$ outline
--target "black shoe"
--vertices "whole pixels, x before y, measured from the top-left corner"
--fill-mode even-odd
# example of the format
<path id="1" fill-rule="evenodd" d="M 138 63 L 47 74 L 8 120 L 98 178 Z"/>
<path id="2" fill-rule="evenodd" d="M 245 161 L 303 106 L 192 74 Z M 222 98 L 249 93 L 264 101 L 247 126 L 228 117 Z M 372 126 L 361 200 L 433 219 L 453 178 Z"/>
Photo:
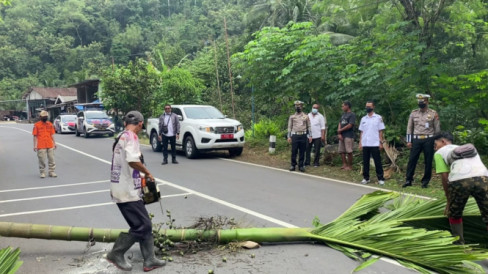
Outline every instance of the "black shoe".
<path id="1" fill-rule="evenodd" d="M 162 163 L 161 164 L 161 165 L 165 165 L 168 164 L 168 160 L 166 159 L 164 159 Z"/>
<path id="2" fill-rule="evenodd" d="M 412 182 L 411 181 L 407 181 L 402 185 L 402 189 L 403 188 L 407 187 L 412 186 Z"/>
<path id="3" fill-rule="evenodd" d="M 293 164 L 291 167 L 290 165 L 289 171 L 295 171 L 295 167 Z"/>
<path id="4" fill-rule="evenodd" d="M 317 164 L 314 164 L 314 167 L 319 167 L 321 165 Z"/>
<path id="5" fill-rule="evenodd" d="M 305 172 L 305 167 L 302 166 L 298 169 L 302 172 Z"/>
<path id="6" fill-rule="evenodd" d="M 422 183 L 421 187 L 424 188 L 428 188 L 428 186 L 429 182 L 422 182 Z"/>
<path id="7" fill-rule="evenodd" d="M 178 161 L 175 159 L 173 159 L 172 162 L 174 164 L 178 164 Z"/>

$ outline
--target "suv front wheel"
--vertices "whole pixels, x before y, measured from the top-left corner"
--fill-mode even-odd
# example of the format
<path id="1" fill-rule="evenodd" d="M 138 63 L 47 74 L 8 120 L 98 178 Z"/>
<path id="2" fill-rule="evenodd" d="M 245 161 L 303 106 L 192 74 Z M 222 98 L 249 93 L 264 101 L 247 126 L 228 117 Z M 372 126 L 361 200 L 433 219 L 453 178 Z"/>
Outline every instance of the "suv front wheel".
<path id="1" fill-rule="evenodd" d="M 160 141 L 158 140 L 158 136 L 156 132 L 153 131 L 151 134 L 150 141 L 152 149 L 155 152 L 160 152 L 162 149 L 162 145 Z"/>
<path id="2" fill-rule="evenodd" d="M 186 136 L 184 145 L 185 143 L 184 149 L 186 157 L 190 159 L 197 157 L 198 153 L 198 149 L 196 148 L 194 140 L 192 136 Z"/>

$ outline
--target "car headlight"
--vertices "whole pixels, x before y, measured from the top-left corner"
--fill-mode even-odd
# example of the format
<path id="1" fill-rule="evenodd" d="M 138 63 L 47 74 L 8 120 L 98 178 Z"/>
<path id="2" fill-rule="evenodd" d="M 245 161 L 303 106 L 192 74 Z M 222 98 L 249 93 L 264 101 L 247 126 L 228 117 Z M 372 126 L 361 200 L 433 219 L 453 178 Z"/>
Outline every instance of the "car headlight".
<path id="1" fill-rule="evenodd" d="M 200 129 L 198 130 L 202 131 L 212 133 L 214 132 L 214 128 L 212 127 L 208 127 L 202 126 L 198 128 Z"/>
<path id="2" fill-rule="evenodd" d="M 236 132 L 238 132 L 242 130 L 243 130 L 243 126 L 241 124 L 237 126 L 237 128 Z"/>

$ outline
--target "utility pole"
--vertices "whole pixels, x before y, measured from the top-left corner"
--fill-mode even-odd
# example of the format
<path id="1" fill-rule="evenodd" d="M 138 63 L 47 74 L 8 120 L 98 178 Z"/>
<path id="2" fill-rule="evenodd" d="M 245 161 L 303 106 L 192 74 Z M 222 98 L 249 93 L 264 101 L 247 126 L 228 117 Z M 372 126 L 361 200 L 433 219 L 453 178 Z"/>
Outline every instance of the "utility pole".
<path id="1" fill-rule="evenodd" d="M 222 112 L 223 108 L 221 94 L 220 83 L 219 78 L 218 65 L 217 52 L 217 48 L 215 40 L 213 40 L 214 48 L 214 58 L 216 74 L 217 88 L 218 93 L 219 97 L 220 105 L 220 109 Z"/>
<path id="2" fill-rule="evenodd" d="M 233 118 L 236 119 L 235 114 L 234 100 L 233 87 L 233 82 L 231 66 L 230 58 L 230 54 L 228 38 L 227 27 L 226 21 L 226 17 L 224 17 L 224 24 L 226 43 L 227 53 L 227 57 L 229 74 L 230 84 L 230 88 L 232 104 Z"/>

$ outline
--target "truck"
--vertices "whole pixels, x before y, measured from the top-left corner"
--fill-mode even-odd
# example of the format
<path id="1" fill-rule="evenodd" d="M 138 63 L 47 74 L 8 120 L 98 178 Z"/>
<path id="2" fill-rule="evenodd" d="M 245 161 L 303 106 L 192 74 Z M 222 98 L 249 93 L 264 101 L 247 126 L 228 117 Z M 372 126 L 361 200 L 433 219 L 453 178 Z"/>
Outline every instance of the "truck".
<path id="1" fill-rule="evenodd" d="M 227 118 L 215 107 L 208 105 L 172 105 L 172 112 L 178 115 L 180 123 L 180 131 L 179 138 L 176 139 L 176 149 L 184 152 L 186 157 L 190 159 L 197 157 L 201 152 L 215 150 L 228 150 L 230 156 L 238 156 L 242 154 L 245 141 L 243 125 L 237 120 Z M 158 141 L 159 131 L 159 118 L 149 118 L 146 126 L 146 130 L 153 152 L 160 152 L 162 149 L 162 144 Z"/>

